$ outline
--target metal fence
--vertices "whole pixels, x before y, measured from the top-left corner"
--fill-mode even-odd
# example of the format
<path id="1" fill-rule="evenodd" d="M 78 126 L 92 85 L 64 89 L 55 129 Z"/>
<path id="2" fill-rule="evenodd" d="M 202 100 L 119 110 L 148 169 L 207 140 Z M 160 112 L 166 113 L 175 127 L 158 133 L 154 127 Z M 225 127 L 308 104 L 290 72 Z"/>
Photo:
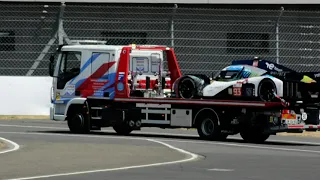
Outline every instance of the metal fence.
<path id="1" fill-rule="evenodd" d="M 318 60 L 320 56 L 320 22 L 319 11 L 295 11 L 283 9 L 266 10 L 248 9 L 224 9 L 179 7 L 175 5 L 124 5 L 98 4 L 93 5 L 61 4 L 10 4 L 0 3 L 0 75 L 39 76 L 47 76 L 49 53 L 53 52 L 59 43 L 73 39 L 84 39 L 107 40 L 107 44 L 131 44 L 129 43 L 168 45 L 174 48 L 183 73 L 203 73 L 209 75 L 228 65 L 232 60 L 252 58 L 258 56 L 283 64 L 299 71 L 320 71 Z"/>

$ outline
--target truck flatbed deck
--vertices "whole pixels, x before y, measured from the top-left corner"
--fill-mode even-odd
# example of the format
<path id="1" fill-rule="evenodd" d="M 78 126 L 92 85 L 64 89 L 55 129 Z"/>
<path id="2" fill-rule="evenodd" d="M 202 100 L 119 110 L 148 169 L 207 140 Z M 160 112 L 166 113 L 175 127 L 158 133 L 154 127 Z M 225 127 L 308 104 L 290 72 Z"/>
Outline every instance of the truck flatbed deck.
<path id="1" fill-rule="evenodd" d="M 246 101 L 226 100 L 222 100 L 194 99 L 189 99 L 191 100 L 176 98 L 139 98 L 134 97 L 130 98 L 115 98 L 114 101 L 117 102 L 123 102 L 140 103 L 161 104 L 162 104 L 183 105 L 181 104 L 190 105 L 202 105 L 223 106 L 227 106 L 232 107 L 230 106 L 241 107 L 260 107 L 262 108 L 267 107 L 272 108 L 270 107 L 279 108 L 284 106 L 279 102 L 268 102 L 250 101 Z"/>

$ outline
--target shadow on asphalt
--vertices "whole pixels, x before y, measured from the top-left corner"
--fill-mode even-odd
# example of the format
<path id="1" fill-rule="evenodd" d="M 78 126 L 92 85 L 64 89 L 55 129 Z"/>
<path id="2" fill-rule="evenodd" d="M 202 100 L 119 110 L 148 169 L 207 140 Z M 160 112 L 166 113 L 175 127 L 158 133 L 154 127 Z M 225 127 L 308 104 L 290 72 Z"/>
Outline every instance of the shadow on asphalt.
<path id="1" fill-rule="evenodd" d="M 135 137 L 154 138 L 162 138 L 169 139 L 188 140 L 192 140 L 207 141 L 211 141 L 209 140 L 202 140 L 198 137 L 189 136 L 169 135 L 149 134 L 143 134 L 143 132 L 142 132 L 138 134 L 133 134 L 133 133 L 127 136 L 128 137 Z M 320 146 L 320 145 L 313 144 L 286 142 L 269 142 L 267 141 L 261 144 L 268 145 L 272 145 L 291 146 Z M 27 131 L 29 132 L 42 133 L 46 133 L 65 134 L 75 134 L 68 131 Z M 223 141 L 212 141 L 215 142 L 228 142 L 233 143 L 252 144 L 254 143 L 248 143 L 241 139 L 227 139 Z M 119 135 L 115 133 L 109 132 L 96 132 L 94 131 L 89 134 L 86 135 L 105 135 L 120 136 L 124 137 L 123 135 Z"/>

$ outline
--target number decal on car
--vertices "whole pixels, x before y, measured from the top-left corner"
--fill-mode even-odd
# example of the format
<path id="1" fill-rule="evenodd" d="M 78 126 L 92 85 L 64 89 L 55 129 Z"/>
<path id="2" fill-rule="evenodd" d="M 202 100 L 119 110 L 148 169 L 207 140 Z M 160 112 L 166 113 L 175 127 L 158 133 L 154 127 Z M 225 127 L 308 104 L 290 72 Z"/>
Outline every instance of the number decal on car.
<path id="1" fill-rule="evenodd" d="M 242 92 L 241 94 L 241 87 L 233 87 L 233 95 L 236 96 L 241 96 Z"/>

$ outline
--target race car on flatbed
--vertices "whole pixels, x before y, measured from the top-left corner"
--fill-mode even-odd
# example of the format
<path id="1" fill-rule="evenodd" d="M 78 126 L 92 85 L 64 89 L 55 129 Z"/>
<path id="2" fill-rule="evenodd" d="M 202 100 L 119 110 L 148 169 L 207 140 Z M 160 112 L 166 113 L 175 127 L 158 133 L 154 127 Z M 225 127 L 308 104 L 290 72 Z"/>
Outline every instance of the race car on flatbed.
<path id="1" fill-rule="evenodd" d="M 265 60 L 253 59 L 255 60 L 236 60 L 232 62 L 232 65 L 226 67 L 212 77 L 212 81 L 204 75 L 183 75 L 174 82 L 174 89 L 176 97 L 186 99 L 232 99 L 255 100 L 267 102 L 279 101 L 279 98 L 283 98 L 287 100 L 301 100 L 306 103 L 319 102 L 320 83 L 315 80 L 315 75 L 318 73 L 310 72 L 296 72 L 284 66 Z"/>

